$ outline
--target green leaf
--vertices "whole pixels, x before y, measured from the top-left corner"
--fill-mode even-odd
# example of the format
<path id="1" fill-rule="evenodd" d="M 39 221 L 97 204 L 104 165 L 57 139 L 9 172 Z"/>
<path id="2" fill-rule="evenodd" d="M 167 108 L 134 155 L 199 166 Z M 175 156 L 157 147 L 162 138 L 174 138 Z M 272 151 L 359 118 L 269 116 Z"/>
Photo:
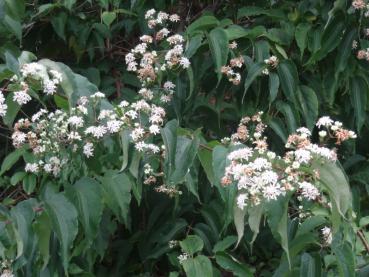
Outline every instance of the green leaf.
<path id="1" fill-rule="evenodd" d="M 19 72 L 20 67 L 19 64 L 18 59 L 14 57 L 14 55 L 8 51 L 6 51 L 4 55 L 5 55 L 5 59 L 6 65 L 10 71 L 12 71 L 14 74 L 18 74 Z"/>
<path id="2" fill-rule="evenodd" d="M 301 277 L 310 277 L 321 276 L 321 269 L 320 264 L 315 261 L 317 260 L 310 255 L 311 254 L 305 253 L 301 256 L 300 276 Z"/>
<path id="3" fill-rule="evenodd" d="M 224 240 L 219 241 L 214 245 L 213 250 L 214 253 L 221 252 L 226 250 L 234 244 L 236 243 L 237 239 L 237 237 L 235 236 L 228 236 L 223 239 Z"/>
<path id="4" fill-rule="evenodd" d="M 34 192 L 34 191 L 36 187 L 37 179 L 36 180 L 36 175 L 32 174 L 27 174 L 23 180 L 23 190 L 29 195 Z"/>
<path id="5" fill-rule="evenodd" d="M 289 104 L 286 103 L 281 101 L 278 101 L 276 104 L 277 109 L 281 112 L 283 113 L 285 120 L 286 121 L 289 133 L 294 133 L 298 127 L 298 120 L 297 116 L 294 112 L 294 111 Z"/>
<path id="6" fill-rule="evenodd" d="M 301 23 L 296 27 L 295 32 L 295 36 L 296 42 L 300 50 L 301 56 L 300 54 L 301 59 L 302 59 L 304 52 L 305 48 L 306 50 L 308 33 L 310 31 L 311 27 L 312 26 L 308 23 Z"/>
<path id="7" fill-rule="evenodd" d="M 22 39 L 22 26 L 20 22 L 7 15 L 5 15 L 4 20 L 4 22 L 10 30 L 16 37 L 20 42 Z"/>
<path id="8" fill-rule="evenodd" d="M 131 194 L 132 182 L 130 178 L 124 173 L 119 173 L 116 171 L 108 170 L 103 177 L 99 178 L 102 184 L 105 192 L 105 202 L 118 218 L 122 219 L 127 227 L 128 225 L 129 206 L 131 199 Z"/>
<path id="9" fill-rule="evenodd" d="M 50 257 L 50 238 L 52 229 L 51 228 L 51 223 L 49 218 L 45 212 L 44 212 L 39 216 L 38 216 L 33 224 L 33 228 L 35 235 L 37 238 L 37 242 L 39 251 L 43 261 L 42 268 L 43 269 L 46 267 L 49 261 Z"/>
<path id="10" fill-rule="evenodd" d="M 321 38 L 321 46 L 311 57 L 308 62 L 308 64 L 311 64 L 322 59 L 323 58 L 329 53 L 335 49 L 339 44 L 342 38 L 344 29 L 345 29 L 346 25 L 345 18 L 342 16 L 333 16 L 332 19 L 325 28 Z"/>
<path id="11" fill-rule="evenodd" d="M 279 85 L 280 85 L 279 78 L 277 74 L 273 72 L 270 72 L 269 75 L 269 103 L 271 104 L 276 98 L 278 93 Z"/>
<path id="12" fill-rule="evenodd" d="M 256 63 L 252 64 L 248 71 L 248 73 L 244 83 L 244 91 L 242 99 L 242 104 L 244 101 L 244 99 L 246 95 L 247 91 L 253 82 L 262 72 L 268 66 L 263 62 L 259 62 L 261 63 Z"/>
<path id="13" fill-rule="evenodd" d="M 18 184 L 27 174 L 27 173 L 23 171 L 19 171 L 17 172 L 11 177 L 10 182 L 12 186 L 14 186 Z"/>
<path id="14" fill-rule="evenodd" d="M 350 79 L 350 90 L 351 102 L 354 109 L 354 113 L 356 122 L 356 128 L 359 133 L 361 129 L 365 122 L 366 114 L 366 109 L 368 98 L 368 86 L 365 80 L 361 77 L 354 77 Z"/>
<path id="15" fill-rule="evenodd" d="M 227 63 L 229 49 L 228 44 L 228 37 L 226 32 L 221 28 L 215 28 L 209 33 L 208 37 L 208 41 L 211 53 L 213 58 L 217 73 L 218 79 L 218 85 L 222 77 L 221 68 L 221 67 Z"/>
<path id="16" fill-rule="evenodd" d="M 15 19 L 17 19 L 19 20 L 23 18 L 25 14 L 25 1 L 23 0 L 5 0 L 7 10 L 6 11 L 7 15 L 8 14 Z"/>
<path id="17" fill-rule="evenodd" d="M 61 12 L 51 18 L 51 23 L 56 34 L 65 41 L 66 41 L 65 32 L 65 28 L 68 17 L 66 13 L 62 12 Z"/>
<path id="18" fill-rule="evenodd" d="M 347 68 L 347 64 L 348 60 L 352 55 L 352 44 L 354 39 L 357 35 L 357 31 L 358 30 L 354 29 L 353 30 L 345 32 L 345 35 L 340 46 L 339 45 L 338 52 L 335 62 L 336 66 L 336 74 L 337 74 L 343 71 Z"/>
<path id="19" fill-rule="evenodd" d="M 232 256 L 229 254 L 224 252 L 220 252 L 215 255 L 215 257 L 217 264 L 227 271 L 232 272 L 234 276 L 243 277 L 245 277 L 250 276 L 250 277 L 254 276 L 251 270 L 245 265 L 240 262 Z"/>
<path id="20" fill-rule="evenodd" d="M 212 150 L 202 147 L 200 147 L 198 151 L 198 156 L 202 166 L 206 174 L 209 181 L 212 185 L 214 185 L 216 181 L 215 182 L 215 177 L 213 169 L 212 161 L 212 157 L 213 155 Z M 216 141 L 206 144 L 206 146 L 212 149 L 218 144 L 220 144 Z"/>
<path id="21" fill-rule="evenodd" d="M 65 111 L 68 111 L 69 110 L 69 106 L 68 101 L 66 98 L 59 96 L 61 95 L 54 94 L 54 101 L 57 107 Z"/>
<path id="22" fill-rule="evenodd" d="M 109 27 L 113 23 L 116 18 L 116 13 L 114 12 L 110 12 L 106 11 L 102 13 L 101 18 L 103 22 L 103 23 Z"/>
<path id="23" fill-rule="evenodd" d="M 214 176 L 214 185 L 218 188 L 219 192 L 221 195 L 223 200 L 225 201 L 225 191 L 223 187 L 221 185 L 221 180 L 224 175 L 226 164 L 227 166 L 227 160 L 228 150 L 225 146 L 220 145 L 213 148 L 212 155 L 212 164 Z"/>
<path id="24" fill-rule="evenodd" d="M 242 209 L 240 209 L 236 204 L 234 207 L 234 222 L 236 229 L 237 235 L 238 237 L 236 247 L 237 247 L 243 237 L 244 233 L 245 222 L 246 208 Z"/>
<path id="25" fill-rule="evenodd" d="M 281 84 L 282 90 L 284 93 L 287 99 L 293 103 L 295 103 L 295 93 L 297 89 L 298 82 L 299 82 L 297 70 L 295 65 L 292 61 L 286 60 L 284 60 L 278 65 L 277 70 L 278 74 Z"/>
<path id="26" fill-rule="evenodd" d="M 243 17 L 247 17 L 254 16 L 262 15 L 266 13 L 266 11 L 263 7 L 253 6 L 246 6 L 241 8 L 240 8 L 237 13 L 237 19 L 239 19 Z"/>
<path id="27" fill-rule="evenodd" d="M 356 276 L 355 269 L 356 268 L 355 261 L 354 251 L 350 245 L 347 241 L 339 241 L 341 242 L 332 243 L 332 249 L 337 259 L 337 263 L 340 274 L 340 276 L 351 277 L 352 275 L 352 277 Z"/>
<path id="28" fill-rule="evenodd" d="M 220 23 L 219 22 L 214 16 L 211 16 L 205 15 L 196 20 L 187 27 L 186 32 L 189 36 L 191 36 L 196 32 L 194 31 L 202 30 L 206 30 L 216 26 Z"/>
<path id="29" fill-rule="evenodd" d="M 175 155 L 177 147 L 177 135 L 178 121 L 176 120 L 171 120 L 166 124 L 164 128 L 161 129 L 161 133 L 165 147 L 166 151 L 165 152 L 165 158 L 166 174 L 168 177 L 173 170 L 174 172 L 175 164 Z"/>
<path id="30" fill-rule="evenodd" d="M 314 216 L 307 218 L 299 227 L 295 236 L 298 237 L 298 236 L 302 236 L 310 232 L 316 228 L 325 224 L 327 220 L 322 216 Z"/>
<path id="31" fill-rule="evenodd" d="M 79 216 L 79 220 L 83 227 L 85 235 L 90 245 L 93 241 L 97 234 L 99 228 L 103 210 L 102 197 L 102 192 L 99 183 L 95 180 L 91 178 L 87 177 L 83 177 L 75 183 L 73 187 L 71 187 L 67 194 L 69 198 L 74 205 L 77 209 Z"/>
<path id="32" fill-rule="evenodd" d="M 288 211 L 289 196 L 281 196 L 276 200 L 270 201 L 265 204 L 267 213 L 268 224 L 274 237 L 279 241 L 282 247 L 286 254 L 290 266 L 291 264 L 289 251 L 288 230 Z"/>
<path id="33" fill-rule="evenodd" d="M 24 153 L 25 152 L 25 148 L 23 147 L 18 149 L 17 149 L 12 152 L 6 156 L 4 160 L 2 162 L 0 172 L 0 176 L 2 175 L 12 167 L 19 159 Z"/>
<path id="34" fill-rule="evenodd" d="M 346 213 L 352 205 L 352 198 L 349 184 L 344 172 L 339 164 L 328 161 L 324 162 L 319 162 L 317 161 L 312 164 L 312 169 L 318 170 L 320 178 L 320 181 L 328 191 L 331 201 L 334 202 L 339 214 L 344 218 Z"/>
<path id="35" fill-rule="evenodd" d="M 314 91 L 310 87 L 306 86 L 300 86 L 297 91 L 298 98 L 306 124 L 306 125 L 309 129 L 313 129 L 315 123 L 318 116 L 318 110 L 319 106 L 318 99 Z"/>
<path id="36" fill-rule="evenodd" d="M 77 0 L 64 0 L 63 3 L 64 1 L 64 5 L 68 10 L 72 10 L 73 6 L 76 4 Z"/>
<path id="37" fill-rule="evenodd" d="M 48 184 L 46 188 L 44 197 L 45 209 L 50 219 L 52 228 L 56 234 L 59 240 L 61 251 L 61 257 L 62 263 L 64 270 L 67 275 L 70 257 L 69 251 L 77 234 L 78 230 L 78 214 L 75 208 L 63 194 L 54 192 L 52 188 L 51 189 Z"/>
<path id="38" fill-rule="evenodd" d="M 189 258 L 185 260 L 182 264 L 187 277 L 198 277 L 202 276 L 211 277 L 213 276 L 213 271 L 212 266 L 210 260 L 206 257 L 202 255 L 198 255 L 197 257 L 193 258 Z"/>
<path id="39" fill-rule="evenodd" d="M 58 63 L 47 59 L 42 60 L 38 61 L 49 69 L 53 69 L 56 70 L 62 74 L 62 81 L 60 85 L 61 88 L 64 92 L 68 99 L 69 105 L 70 108 L 74 107 L 81 96 L 89 96 L 98 91 L 98 89 L 93 83 L 89 82 L 87 78 L 73 72 L 69 67 L 62 63 Z M 112 105 L 105 100 L 103 100 L 101 104 L 101 108 L 108 109 L 112 109 Z"/>
<path id="40" fill-rule="evenodd" d="M 264 210 L 264 205 L 260 204 L 258 205 L 249 207 L 248 212 L 249 216 L 248 217 L 248 223 L 250 228 L 253 233 L 253 236 L 251 241 L 251 245 L 253 244 L 259 232 L 260 225 L 262 217 Z"/>
<path id="41" fill-rule="evenodd" d="M 123 154 L 123 162 L 120 171 L 125 171 L 123 170 L 127 167 L 129 159 L 129 154 L 130 136 L 130 131 L 127 129 L 126 129 L 122 131 L 120 135 L 121 142 Z"/>
<path id="42" fill-rule="evenodd" d="M 169 184 L 174 185 L 183 182 L 184 179 L 193 163 L 197 153 L 199 145 L 199 139 L 197 135 L 192 139 L 182 136 L 177 137 L 175 160 L 175 166 L 174 171 L 170 173 L 169 180 Z"/>
<path id="43" fill-rule="evenodd" d="M 204 244 L 201 238 L 195 235 L 188 235 L 185 240 L 179 242 L 180 245 L 183 252 L 187 253 L 192 256 L 196 253 L 201 251 L 203 249 L 204 245 Z"/>

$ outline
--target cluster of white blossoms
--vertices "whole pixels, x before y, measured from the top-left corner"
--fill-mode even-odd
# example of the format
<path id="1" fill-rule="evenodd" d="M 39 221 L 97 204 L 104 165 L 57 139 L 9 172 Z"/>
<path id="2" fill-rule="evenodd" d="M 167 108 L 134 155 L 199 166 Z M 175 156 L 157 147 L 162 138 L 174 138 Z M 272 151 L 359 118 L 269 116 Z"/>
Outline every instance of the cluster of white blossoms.
<path id="1" fill-rule="evenodd" d="M 322 228 L 321 231 L 323 237 L 324 245 L 328 246 L 329 245 L 332 243 L 332 232 L 331 228 L 330 228 L 326 226 Z"/>
<path id="2" fill-rule="evenodd" d="M 133 48 L 125 57 L 128 71 L 135 72 L 142 84 L 142 89 L 138 92 L 144 99 L 152 101 L 159 100 L 159 103 L 166 103 L 170 101 L 174 92 L 175 85 L 169 80 L 167 80 L 170 71 L 176 72 L 179 70 L 188 68 L 190 65 L 189 59 L 184 56 L 184 47 L 183 45 L 185 41 L 182 35 L 178 34 L 174 34 L 169 25 L 175 23 L 180 20 L 179 16 L 175 14 L 170 15 L 164 12 L 157 12 L 153 9 L 146 12 L 145 19 L 148 20 L 148 27 L 154 31 L 151 35 L 144 35 L 140 37 L 140 43 Z M 158 48 L 158 44 L 165 41 L 163 49 Z M 159 78 L 165 82 L 158 81 Z"/>
<path id="3" fill-rule="evenodd" d="M 244 59 L 241 54 L 240 56 L 231 59 L 228 65 L 224 66 L 222 66 L 221 71 L 222 74 L 225 74 L 228 79 L 228 81 L 232 82 L 234 85 L 238 85 L 240 83 L 241 79 L 241 74 L 238 72 L 234 70 L 239 69 L 244 65 Z M 237 44 L 234 40 L 233 42 L 229 44 L 229 48 L 233 50 L 237 48 Z"/>
<path id="4" fill-rule="evenodd" d="M 50 111 L 43 108 L 29 118 L 21 119 L 16 122 L 13 129 L 12 139 L 14 147 L 19 148 L 27 144 L 35 159 L 25 165 L 25 171 L 34 173 L 45 172 L 57 177 L 62 170 L 63 166 L 68 164 L 78 154 L 87 159 L 93 158 L 98 143 L 110 136 L 118 135 L 124 130 L 129 131 L 129 140 L 133 143 L 136 150 L 150 156 L 157 155 L 160 159 L 163 149 L 161 143 L 153 143 L 154 136 L 158 135 L 165 121 L 166 112 L 163 106 L 170 100 L 174 92 L 175 86 L 168 78 L 170 69 L 175 73 L 189 66 L 188 59 L 182 56 L 184 39 L 181 35 L 177 34 L 170 35 L 170 31 L 165 31 L 168 22 L 175 22 L 179 20 L 178 15 L 168 15 L 162 12 L 157 13 L 151 9 L 146 15 L 151 27 L 160 26 L 164 27 L 153 36 L 145 35 L 140 38 L 142 43 L 133 48 L 126 57 L 128 70 L 135 71 L 142 85 L 139 91 L 137 100 L 132 102 L 122 101 L 117 105 L 108 109 L 103 108 L 102 101 L 106 101 L 103 93 L 97 92 L 89 96 L 84 96 L 78 99 L 76 106 L 67 110 L 58 110 Z M 39 81 L 44 92 L 48 95 L 53 94 L 62 80 L 61 74 L 37 63 L 30 63 L 23 66 L 21 70 L 21 78 L 12 77 L 12 83 L 21 84 L 23 92 L 15 93 L 15 101 L 24 104 L 31 100 L 27 91 L 29 86 L 27 82 Z M 163 177 L 163 172 L 156 173 L 148 163 L 144 169 L 145 184 L 153 184 L 157 182 L 157 177 Z M 149 45 L 165 38 L 169 46 L 169 50 L 154 51 L 148 51 Z M 155 190 L 171 195 L 177 194 L 181 192 L 162 185 Z M 0 93 L 0 106 L 1 116 L 6 115 L 5 97 Z"/>
<path id="5" fill-rule="evenodd" d="M 360 18 L 362 15 L 362 13 L 365 17 L 369 17 L 369 5 L 366 1 L 362 0 L 353 0 L 351 4 L 353 10 L 359 11 L 357 12 L 360 13 Z M 356 56 L 359 60 L 364 60 L 369 61 L 369 48 L 362 48 L 357 51 Z M 353 40 L 352 45 L 352 49 L 356 50 L 358 48 L 358 44 L 359 44 L 357 40 Z M 369 29 L 365 27 L 362 31 L 364 34 L 364 36 L 368 37 L 369 33 Z"/>
<path id="6" fill-rule="evenodd" d="M 263 68 L 262 74 L 267 75 L 269 75 L 270 71 L 270 69 L 274 69 L 278 66 L 279 62 L 278 58 L 276 56 L 272 56 L 269 58 L 264 60 L 264 63 L 269 67 L 264 69 Z"/>
<path id="7" fill-rule="evenodd" d="M 154 144 L 145 142 L 150 136 L 158 134 L 160 127 L 164 123 L 165 111 L 162 107 L 147 103 L 145 100 L 139 100 L 130 104 L 123 100 L 116 108 L 111 110 L 97 108 L 104 97 L 104 93 L 98 92 L 88 97 L 84 96 L 79 99 L 77 106 L 68 111 L 58 110 L 52 112 L 42 109 L 32 116 L 32 120 L 26 119 L 20 119 L 15 125 L 12 137 L 14 146 L 18 148 L 27 143 L 37 159 L 37 162 L 27 163 L 25 171 L 36 173 L 43 170 L 56 176 L 60 173 L 61 167 L 67 162 L 69 154 L 80 151 L 86 158 L 90 158 L 94 156 L 95 145 L 100 141 L 109 136 L 119 133 L 125 129 L 131 130 L 130 136 L 137 150 L 146 153 L 156 154 L 160 152 L 160 147 Z M 98 115 L 95 119 L 93 115 Z"/>
<path id="8" fill-rule="evenodd" d="M 2 91 L 0 91 L 0 117 L 4 117 L 7 111 L 8 106 L 7 108 L 6 100 Z"/>
<path id="9" fill-rule="evenodd" d="M 48 70 L 44 65 L 34 62 L 25 64 L 21 67 L 20 72 L 20 77 L 14 75 L 11 80 L 15 83 L 18 89 L 14 91 L 13 101 L 16 102 L 21 106 L 26 104 L 31 101 L 32 98 L 29 93 L 30 87 L 28 82 L 38 82 L 42 88 L 43 92 L 47 95 L 53 95 L 56 91 L 58 86 L 62 81 L 62 74 L 55 70 Z"/>
<path id="10" fill-rule="evenodd" d="M 225 170 L 225 174 L 221 182 L 224 186 L 235 184 L 238 190 L 237 204 L 240 209 L 244 209 L 248 205 L 253 206 L 265 201 L 276 200 L 280 195 L 284 195 L 288 191 L 295 192 L 298 201 L 304 200 L 312 201 L 321 199 L 321 192 L 319 189 L 319 172 L 312 170 L 307 170 L 315 160 L 336 162 L 337 156 L 335 149 L 330 149 L 321 145 L 316 144 L 311 142 L 311 133 L 307 128 L 303 127 L 298 129 L 295 134 L 290 135 L 285 146 L 287 150 L 283 157 L 277 155 L 268 149 L 267 138 L 263 135 L 264 131 L 267 126 L 261 120 L 262 113 L 260 112 L 252 117 L 246 117 L 242 119 L 236 133 L 229 138 L 223 141 L 229 143 L 235 149 L 226 156 L 229 163 Z M 342 128 L 342 123 L 332 120 L 328 117 L 323 117 L 318 120 L 317 125 L 320 129 L 322 127 L 328 130 L 324 136 L 326 139 L 331 138 L 335 138 L 337 145 L 348 139 L 357 137 L 354 132 Z M 319 134 L 322 142 L 323 133 L 320 130 Z"/>
<path id="11" fill-rule="evenodd" d="M 2 260 L 4 261 L 0 261 L 0 277 L 14 277 L 13 271 L 10 269 L 12 262 L 13 261 L 7 260 Z"/>

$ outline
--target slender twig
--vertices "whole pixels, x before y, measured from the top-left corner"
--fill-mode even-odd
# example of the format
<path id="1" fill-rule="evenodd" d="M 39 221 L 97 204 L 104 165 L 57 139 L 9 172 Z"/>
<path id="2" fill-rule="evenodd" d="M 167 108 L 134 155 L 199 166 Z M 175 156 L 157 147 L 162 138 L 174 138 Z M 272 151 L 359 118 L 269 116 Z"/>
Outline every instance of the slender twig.
<path id="1" fill-rule="evenodd" d="M 362 231 L 363 230 L 358 230 L 357 233 L 358 236 L 362 242 L 368 254 L 369 254 L 369 245 Z"/>
<path id="2" fill-rule="evenodd" d="M 213 150 L 212 148 L 207 146 L 203 144 L 199 144 L 201 145 L 199 146 L 210 151 L 214 151 Z"/>

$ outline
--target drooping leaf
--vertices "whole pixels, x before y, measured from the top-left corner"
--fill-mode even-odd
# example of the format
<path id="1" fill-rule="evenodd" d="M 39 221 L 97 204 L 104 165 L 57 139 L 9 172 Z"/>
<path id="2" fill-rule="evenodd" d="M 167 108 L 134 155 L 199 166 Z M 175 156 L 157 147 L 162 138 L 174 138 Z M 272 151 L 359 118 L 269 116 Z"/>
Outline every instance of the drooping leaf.
<path id="1" fill-rule="evenodd" d="M 108 170 L 103 177 L 99 179 L 102 183 L 105 194 L 106 204 L 114 213 L 119 219 L 122 219 L 125 224 L 128 225 L 129 206 L 131 199 L 131 194 L 132 182 L 130 178 L 125 173 L 121 173 L 112 170 Z"/>
<path id="2" fill-rule="evenodd" d="M 297 94 L 298 98 L 306 124 L 306 125 L 309 129 L 313 128 L 319 113 L 318 111 L 319 105 L 317 97 L 314 91 L 310 87 L 306 86 L 300 86 L 297 91 Z"/>
<path id="3" fill-rule="evenodd" d="M 73 187 L 71 187 L 67 194 L 69 198 L 74 205 L 77 209 L 79 215 L 79 219 L 83 227 L 86 238 L 91 243 L 96 236 L 100 223 L 102 215 L 103 210 L 102 197 L 102 192 L 99 183 L 95 180 L 91 178 L 87 177 L 83 177 L 75 183 Z"/>
<path id="4" fill-rule="evenodd" d="M 220 28 L 215 28 L 209 33 L 208 37 L 208 41 L 210 49 L 214 62 L 218 78 L 218 85 L 220 81 L 222 76 L 221 70 L 221 67 L 225 65 L 227 61 L 229 48 L 228 45 L 228 37 L 224 29 Z"/>
<path id="5" fill-rule="evenodd" d="M 368 86 L 365 80 L 361 77 L 354 77 L 350 79 L 350 92 L 352 105 L 354 109 L 354 113 L 356 121 L 356 128 L 359 133 L 365 121 L 366 115 L 366 109 L 368 98 Z"/>
<path id="6" fill-rule="evenodd" d="M 299 81 L 296 67 L 294 63 L 288 60 L 284 60 L 278 65 L 277 70 L 282 89 L 286 97 L 290 102 L 295 103 L 295 92 L 296 92 Z"/>
<path id="7" fill-rule="evenodd" d="M 71 202 L 67 199 L 63 193 L 57 193 L 51 188 L 47 187 L 45 191 L 44 201 L 45 205 L 45 210 L 47 214 L 50 219 L 52 228 L 58 238 L 61 250 L 61 258 L 63 267 L 66 275 L 68 275 L 68 271 L 70 256 L 70 249 L 77 234 L 78 230 L 78 214 L 76 209 Z"/>
<path id="8" fill-rule="evenodd" d="M 215 256 L 217 264 L 221 266 L 224 269 L 230 272 L 235 276 L 242 277 L 249 277 L 253 276 L 253 274 L 251 270 L 244 264 L 243 264 L 239 261 L 229 254 L 224 252 L 220 252 L 215 255 Z"/>
<path id="9" fill-rule="evenodd" d="M 244 101 L 244 99 L 246 95 L 247 91 L 255 79 L 259 76 L 260 76 L 262 72 L 267 66 L 264 62 L 259 62 L 261 63 L 256 63 L 254 64 L 249 68 L 247 76 L 244 83 L 244 90 L 242 100 L 242 104 Z"/>

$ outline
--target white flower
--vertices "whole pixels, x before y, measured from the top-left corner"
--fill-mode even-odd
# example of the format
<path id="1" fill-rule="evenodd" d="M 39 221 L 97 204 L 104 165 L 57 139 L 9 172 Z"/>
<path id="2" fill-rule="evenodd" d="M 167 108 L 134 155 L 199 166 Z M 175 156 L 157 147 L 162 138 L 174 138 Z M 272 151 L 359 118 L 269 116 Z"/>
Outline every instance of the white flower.
<path id="1" fill-rule="evenodd" d="M 154 134 L 155 135 L 160 133 L 160 129 L 158 125 L 151 125 L 149 128 L 150 133 Z"/>
<path id="2" fill-rule="evenodd" d="M 175 88 L 175 84 L 174 83 L 170 81 L 166 81 L 163 86 L 165 90 L 168 90 L 169 91 Z"/>
<path id="3" fill-rule="evenodd" d="M 30 95 L 25 91 L 16 91 L 15 93 L 14 91 L 13 101 L 17 102 L 19 105 L 23 105 L 28 103 L 32 99 Z"/>
<path id="4" fill-rule="evenodd" d="M 275 185 L 270 185 L 263 188 L 263 196 L 268 200 L 276 200 L 278 196 L 279 196 L 284 193 L 284 190 L 280 187 L 281 186 L 277 184 Z"/>
<path id="5" fill-rule="evenodd" d="M 143 142 L 143 141 L 139 141 L 141 142 L 137 142 L 135 145 L 135 148 L 140 152 L 144 151 L 146 147 L 146 143 Z"/>
<path id="6" fill-rule="evenodd" d="M 180 21 L 180 17 L 176 14 L 172 14 L 171 16 L 170 14 L 169 20 L 172 22 L 176 22 Z"/>
<path id="7" fill-rule="evenodd" d="M 267 160 L 265 158 L 261 158 L 259 157 L 257 158 L 256 158 L 252 164 L 252 166 L 254 169 L 259 171 L 263 169 L 267 169 L 271 167 L 271 163 Z"/>
<path id="8" fill-rule="evenodd" d="M 93 156 L 94 148 L 93 144 L 89 142 L 87 142 L 83 147 L 83 154 L 88 158 L 92 157 Z"/>
<path id="9" fill-rule="evenodd" d="M 57 87 L 55 82 L 52 80 L 45 80 L 43 86 L 43 92 L 48 95 L 53 95 L 56 91 Z"/>
<path id="10" fill-rule="evenodd" d="M 247 161 L 253 154 L 252 148 L 246 147 L 244 148 L 243 148 L 233 151 L 232 152 L 228 154 L 227 159 L 230 160 L 243 160 Z"/>
<path id="11" fill-rule="evenodd" d="M 183 56 L 180 60 L 180 65 L 185 69 L 189 67 L 190 66 L 190 62 L 188 58 L 184 57 Z"/>
<path id="12" fill-rule="evenodd" d="M 309 136 L 311 136 L 311 134 L 310 130 L 305 127 L 300 127 L 302 128 L 298 128 L 296 131 L 297 133 L 304 134 L 308 137 Z"/>
<path id="13" fill-rule="evenodd" d="M 247 201 L 247 194 L 240 194 L 237 198 L 237 205 L 242 211 L 246 205 L 247 207 L 246 199 Z"/>
<path id="14" fill-rule="evenodd" d="M 5 103 L 5 98 L 1 90 L 0 93 L 0 117 L 4 117 L 7 111 L 7 105 Z"/>
<path id="15" fill-rule="evenodd" d="M 124 100 L 120 102 L 119 106 L 120 108 L 124 108 L 129 106 L 129 102 L 128 102 Z"/>
<path id="16" fill-rule="evenodd" d="M 135 128 L 132 132 L 131 135 L 131 136 L 133 140 L 133 141 L 137 141 L 138 139 L 142 138 L 142 137 L 144 134 L 144 129 L 140 127 Z"/>
<path id="17" fill-rule="evenodd" d="M 295 157 L 297 161 L 297 162 L 302 163 L 309 163 L 309 162 L 311 159 L 311 155 L 310 151 L 303 149 L 299 149 L 294 152 L 295 153 Z"/>
<path id="18" fill-rule="evenodd" d="M 119 132 L 120 128 L 122 124 L 122 122 L 117 120 L 112 120 L 107 122 L 107 130 L 111 133 L 115 133 Z"/>
<path id="19" fill-rule="evenodd" d="M 39 167 L 37 163 L 26 163 L 25 170 L 26 172 L 37 173 L 39 171 Z"/>
<path id="20" fill-rule="evenodd" d="M 322 127 L 320 126 L 328 127 L 332 125 L 333 124 L 333 120 L 328 116 L 324 116 L 320 118 L 319 118 L 316 124 L 317 127 L 320 128 Z"/>
<path id="21" fill-rule="evenodd" d="M 151 9 L 147 11 L 145 15 L 145 19 L 149 19 L 153 17 L 153 16 L 156 12 L 156 10 L 155 9 Z"/>
<path id="22" fill-rule="evenodd" d="M 301 195 L 305 198 L 309 200 L 315 200 L 320 194 L 317 188 L 312 184 L 304 181 L 304 182 L 299 183 L 299 187 L 301 191 Z"/>
<path id="23" fill-rule="evenodd" d="M 78 116 L 72 116 L 68 119 L 68 123 L 77 128 L 82 127 L 83 127 L 84 123 L 84 121 L 82 117 Z"/>
<path id="24" fill-rule="evenodd" d="M 102 126 L 90 126 L 85 130 L 85 134 L 92 134 L 95 138 L 99 138 L 103 137 L 106 133 L 107 132 L 106 127 Z"/>
<path id="25" fill-rule="evenodd" d="M 190 257 L 189 254 L 185 253 L 182 254 L 177 257 L 179 261 L 180 265 L 181 264 L 185 261 Z"/>
<path id="26" fill-rule="evenodd" d="M 330 245 L 332 242 L 332 232 L 331 228 L 330 228 L 326 226 L 321 229 L 321 230 L 325 244 Z"/>
<path id="27" fill-rule="evenodd" d="M 105 94 L 103 94 L 103 93 L 98 91 L 98 92 L 95 93 L 90 96 L 92 99 L 98 98 L 103 99 L 101 98 L 105 98 Z"/>
<path id="28" fill-rule="evenodd" d="M 73 131 L 69 133 L 68 136 L 68 140 L 76 140 L 80 141 L 82 139 L 79 133 L 74 131 Z"/>
<path id="29" fill-rule="evenodd" d="M 323 130 L 319 132 L 319 136 L 323 138 L 326 137 L 327 133 L 327 132 Z"/>

